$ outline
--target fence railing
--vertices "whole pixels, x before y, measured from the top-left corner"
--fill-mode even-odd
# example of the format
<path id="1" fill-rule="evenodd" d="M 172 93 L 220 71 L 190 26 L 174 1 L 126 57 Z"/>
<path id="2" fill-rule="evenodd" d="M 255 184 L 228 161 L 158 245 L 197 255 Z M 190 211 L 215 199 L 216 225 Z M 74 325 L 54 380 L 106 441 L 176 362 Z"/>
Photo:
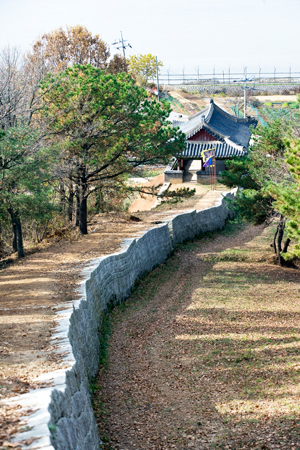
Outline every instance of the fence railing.
<path id="1" fill-rule="evenodd" d="M 183 72 L 177 74 L 165 72 L 160 75 L 159 78 L 161 84 L 171 85 L 175 84 L 210 85 L 220 85 L 243 84 L 244 77 L 244 73 L 238 73 L 224 72 L 221 73 L 205 74 L 187 74 Z M 300 83 L 300 72 L 279 72 L 276 71 L 272 72 L 247 72 L 247 78 L 252 79 L 252 83 L 259 84 L 294 84 Z"/>

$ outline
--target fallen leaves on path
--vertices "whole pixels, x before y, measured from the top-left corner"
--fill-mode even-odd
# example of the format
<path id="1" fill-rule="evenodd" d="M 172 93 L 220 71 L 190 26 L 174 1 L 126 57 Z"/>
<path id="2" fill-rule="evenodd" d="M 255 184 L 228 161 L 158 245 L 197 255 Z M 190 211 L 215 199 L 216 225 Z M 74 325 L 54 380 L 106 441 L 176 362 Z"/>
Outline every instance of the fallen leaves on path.
<path id="1" fill-rule="evenodd" d="M 50 339 L 56 326 L 56 312 L 65 307 L 66 302 L 73 302 L 79 298 L 77 289 L 82 279 L 81 272 L 86 265 L 97 257 L 110 254 L 120 249 L 120 245 L 125 238 L 133 238 L 139 233 L 155 226 L 155 222 L 161 223 L 163 219 L 186 208 L 190 209 L 193 199 L 186 205 L 180 202 L 179 209 L 174 205 L 163 211 L 147 211 L 139 215 L 143 219 L 139 222 L 130 221 L 128 216 L 122 213 L 100 214 L 89 221 L 89 235 L 78 237 L 72 236 L 68 239 L 55 238 L 55 242 L 40 244 L 40 251 L 35 253 L 29 252 L 26 257 L 18 261 L 15 254 L 8 264 L 0 265 L 0 289 L 1 293 L 0 306 L 0 401 L 16 395 L 25 393 L 30 390 L 47 386 L 37 380 L 39 375 L 48 373 L 65 366 L 56 353 L 56 347 Z M 8 440 L 6 430 L 13 430 L 12 436 L 20 428 L 19 417 L 27 411 L 10 411 L 1 402 L 0 407 L 1 433 L 0 444 Z"/>
<path id="2" fill-rule="evenodd" d="M 132 297 L 111 313 L 111 335 L 107 359 L 98 376 L 95 409 L 105 450 L 141 450 L 232 449 L 300 449 L 300 333 L 299 272 L 267 264 L 267 243 L 271 238 L 267 228 L 249 226 L 233 234 L 223 233 L 213 239 L 207 239 L 183 246 L 164 264 L 142 280 Z"/>

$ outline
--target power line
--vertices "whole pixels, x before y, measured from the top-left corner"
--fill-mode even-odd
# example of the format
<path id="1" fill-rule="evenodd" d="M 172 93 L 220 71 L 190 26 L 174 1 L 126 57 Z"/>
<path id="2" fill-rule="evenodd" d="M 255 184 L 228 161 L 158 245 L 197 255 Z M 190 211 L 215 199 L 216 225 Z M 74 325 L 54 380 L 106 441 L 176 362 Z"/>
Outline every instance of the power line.
<path id="1" fill-rule="evenodd" d="M 169 78 L 173 76 L 172 75 L 176 76 L 178 74 L 169 68 L 167 69 L 163 68 L 165 67 L 160 67 L 159 69 L 160 73 L 161 73 Z M 135 53 L 140 55 L 144 54 L 137 49 L 129 44 L 128 45 L 132 51 L 128 50 L 129 54 L 133 54 Z M 120 41 L 112 44 L 112 45 L 119 44 Z M 182 77 L 182 74 L 180 74 L 180 77 Z M 125 40 L 124 42 L 126 42 Z M 121 46 L 120 48 L 122 48 Z"/>
<path id="2" fill-rule="evenodd" d="M 113 45 L 117 45 L 122 44 L 118 47 L 115 47 L 119 50 L 122 49 L 123 51 L 123 55 L 126 62 L 125 49 L 128 48 L 132 48 L 132 46 L 128 43 L 129 44 L 124 43 L 128 41 L 123 39 L 122 30 L 121 33 L 121 38 L 120 40 L 113 43 L 111 44 Z"/>
<path id="3" fill-rule="evenodd" d="M 248 86 L 247 85 L 248 82 L 252 82 L 253 80 L 252 78 L 248 78 L 247 75 L 247 67 L 244 67 L 244 79 L 240 80 L 240 81 L 245 83 L 243 87 L 244 93 L 244 118 L 246 118 L 247 110 L 247 90 L 250 90 L 251 88 L 252 87 Z"/>

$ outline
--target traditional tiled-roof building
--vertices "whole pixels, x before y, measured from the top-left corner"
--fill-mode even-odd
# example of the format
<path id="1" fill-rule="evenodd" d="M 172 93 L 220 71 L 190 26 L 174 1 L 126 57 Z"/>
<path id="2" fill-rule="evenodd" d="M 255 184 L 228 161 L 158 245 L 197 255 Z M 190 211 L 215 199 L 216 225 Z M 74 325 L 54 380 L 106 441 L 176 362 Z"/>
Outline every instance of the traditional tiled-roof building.
<path id="1" fill-rule="evenodd" d="M 166 170 L 165 175 L 165 181 L 177 182 L 188 181 L 194 181 L 203 182 L 208 181 L 208 168 L 203 168 L 202 152 L 211 148 L 215 148 L 216 156 L 216 168 L 217 172 L 224 170 L 226 159 L 236 156 L 242 156 L 246 154 L 251 134 L 250 127 L 256 128 L 257 122 L 255 118 L 239 118 L 228 113 L 217 105 L 211 100 L 209 105 L 205 109 L 190 117 L 185 122 L 181 121 L 173 122 L 173 126 L 179 126 L 181 130 L 186 136 L 186 149 L 179 155 L 177 155 L 177 170 Z"/>

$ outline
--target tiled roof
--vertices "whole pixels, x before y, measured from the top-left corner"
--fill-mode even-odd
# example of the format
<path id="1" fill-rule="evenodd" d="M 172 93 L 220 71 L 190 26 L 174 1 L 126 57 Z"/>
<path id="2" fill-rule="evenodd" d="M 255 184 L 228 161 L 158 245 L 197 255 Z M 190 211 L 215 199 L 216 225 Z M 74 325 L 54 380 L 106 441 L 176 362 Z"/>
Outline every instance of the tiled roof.
<path id="1" fill-rule="evenodd" d="M 193 116 L 186 122 L 182 123 L 179 125 L 182 132 L 186 134 L 187 139 L 194 135 L 203 128 L 214 136 L 218 140 L 229 143 L 247 148 L 251 133 L 249 129 L 251 125 L 255 128 L 257 124 L 256 120 L 252 118 L 238 118 L 228 113 L 218 106 L 211 100 L 210 105 L 203 110 Z"/>
<path id="2" fill-rule="evenodd" d="M 186 149 L 182 152 L 180 156 L 184 158 L 202 158 L 201 152 L 215 147 L 216 151 L 216 158 L 226 158 L 234 156 L 242 156 L 247 154 L 247 152 L 244 148 L 239 146 L 231 145 L 225 142 L 222 143 L 218 142 L 203 142 L 187 141 Z"/>
<path id="3" fill-rule="evenodd" d="M 207 111 L 209 107 L 208 106 L 205 110 L 201 111 L 201 116 L 199 115 L 200 113 L 198 113 L 190 118 L 189 121 L 179 124 L 180 128 L 181 131 L 185 133 L 187 138 L 191 137 L 192 136 L 202 129 L 204 124 L 205 114 Z"/>

